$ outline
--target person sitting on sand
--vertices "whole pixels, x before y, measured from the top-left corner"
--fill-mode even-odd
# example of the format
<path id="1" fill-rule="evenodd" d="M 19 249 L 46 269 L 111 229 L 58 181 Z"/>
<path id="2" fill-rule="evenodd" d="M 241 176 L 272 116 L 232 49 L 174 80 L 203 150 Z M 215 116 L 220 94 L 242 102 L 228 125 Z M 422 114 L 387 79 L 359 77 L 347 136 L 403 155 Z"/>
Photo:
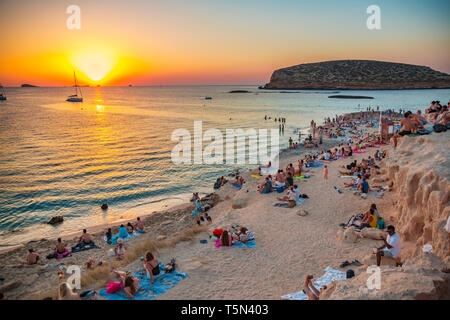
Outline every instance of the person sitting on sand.
<path id="1" fill-rule="evenodd" d="M 144 257 L 144 262 L 143 266 L 147 273 L 147 277 L 150 277 L 151 281 L 152 286 L 154 282 L 154 276 L 159 275 L 160 273 L 159 263 L 158 261 L 150 251 L 147 251 Z"/>
<path id="2" fill-rule="evenodd" d="M 122 223 L 119 229 L 119 232 L 118 237 L 122 239 L 126 239 L 128 236 L 128 232 L 126 228 Z"/>
<path id="3" fill-rule="evenodd" d="M 54 257 L 58 258 L 58 259 L 66 257 L 71 255 L 70 251 L 66 248 L 64 243 L 61 238 L 58 238 L 57 241 L 55 248 L 55 250 L 53 256 Z"/>
<path id="4" fill-rule="evenodd" d="M 276 173 L 275 179 L 274 186 L 279 187 L 284 187 L 286 183 L 286 177 L 283 171 L 284 170 L 278 170 L 277 175 Z"/>
<path id="5" fill-rule="evenodd" d="M 402 136 L 410 134 L 415 132 L 418 128 L 417 123 L 413 120 L 411 118 L 411 114 L 409 111 L 404 114 L 404 120 L 403 118 L 400 122 L 400 126 L 401 124 L 402 128 L 399 132 L 398 135 Z"/>
<path id="6" fill-rule="evenodd" d="M 243 183 L 245 182 L 242 176 L 236 176 L 236 179 L 234 183 L 232 184 L 237 187 L 242 187 Z"/>
<path id="7" fill-rule="evenodd" d="M 232 244 L 232 238 L 230 232 L 226 230 L 224 230 L 221 235 L 220 238 L 220 242 L 221 246 L 231 246 Z"/>
<path id="8" fill-rule="evenodd" d="M 384 243 L 384 245 L 378 248 L 375 253 L 377 258 L 377 266 L 380 266 L 382 256 L 392 258 L 396 260 L 396 266 L 400 266 L 403 264 L 400 262 L 398 262 L 400 258 L 401 248 L 401 244 L 399 236 L 395 232 L 395 227 L 390 224 L 387 228 L 388 235 L 386 239 L 382 236 L 381 239 Z"/>
<path id="9" fill-rule="evenodd" d="M 291 173 L 292 176 L 296 175 L 295 174 L 295 169 L 292 164 L 291 162 L 286 168 L 286 174 Z"/>
<path id="10" fill-rule="evenodd" d="M 363 176 L 362 181 L 357 189 L 363 198 L 367 197 L 367 195 L 369 191 L 369 185 L 367 181 L 365 180 L 368 178 L 364 177 Z"/>
<path id="11" fill-rule="evenodd" d="M 276 198 L 280 201 L 286 202 L 287 200 L 289 208 L 290 207 L 294 207 L 295 206 L 298 199 L 298 195 L 294 190 L 294 186 L 290 186 L 287 193 L 288 194 L 283 197 L 279 198 Z"/>
<path id="12" fill-rule="evenodd" d="M 273 187 L 271 177 L 270 175 L 266 177 L 264 182 L 258 187 L 258 191 L 261 193 L 269 193 L 273 191 Z"/>
<path id="13" fill-rule="evenodd" d="M 308 300 L 319 300 L 319 298 L 321 294 L 327 287 L 325 286 L 321 288 L 320 292 L 316 289 L 312 282 L 313 276 L 311 275 L 307 275 L 305 278 L 303 287 L 305 292 L 308 297 Z"/>
<path id="14" fill-rule="evenodd" d="M 105 241 L 109 244 L 113 243 L 112 242 L 112 229 L 110 228 L 108 228 L 106 233 L 105 236 Z"/>
<path id="15" fill-rule="evenodd" d="M 64 282 L 62 282 L 61 284 L 60 282 L 58 293 L 58 300 L 80 300 L 80 298 L 78 294 L 73 292 L 72 289 L 68 283 Z"/>
<path id="16" fill-rule="evenodd" d="M 28 249 L 28 254 L 26 260 L 27 264 L 30 265 L 36 264 L 40 264 L 40 257 L 38 253 L 34 251 L 33 247 Z"/>
<path id="17" fill-rule="evenodd" d="M 207 212 L 204 212 L 204 219 L 206 220 L 207 224 L 211 224 L 212 223 L 212 219 L 208 214 Z"/>
<path id="18" fill-rule="evenodd" d="M 364 228 L 370 227 L 375 228 L 377 228 L 378 222 L 378 221 L 377 217 L 375 213 L 375 209 L 371 208 L 370 207 L 369 211 L 365 212 L 361 221 L 361 229 Z"/>
<path id="19" fill-rule="evenodd" d="M 121 260 L 125 258 L 125 256 L 127 249 L 125 246 L 122 238 L 118 238 L 117 241 L 117 243 L 114 249 L 115 257 L 117 260 Z"/>
<path id="20" fill-rule="evenodd" d="M 82 236 L 80 236 L 78 245 L 79 244 L 87 245 L 93 243 L 92 237 L 89 233 L 88 234 L 86 229 L 83 229 L 83 231 Z"/>
<path id="21" fill-rule="evenodd" d="M 134 233 L 134 226 L 130 223 L 132 222 L 128 222 L 127 225 L 127 232 L 130 234 Z"/>
<path id="22" fill-rule="evenodd" d="M 193 193 L 193 198 L 192 196 L 191 201 L 195 203 L 196 200 L 199 199 L 199 196 L 197 192 L 195 193 Z"/>
<path id="23" fill-rule="evenodd" d="M 136 231 L 141 233 L 145 232 L 144 229 L 144 224 L 140 218 L 141 217 L 137 217 L 136 227 Z"/>
<path id="24" fill-rule="evenodd" d="M 127 272 L 116 270 L 111 271 L 121 278 L 123 288 L 126 295 L 130 298 L 134 298 L 135 294 L 140 290 L 139 284 L 139 280 L 138 278 L 133 276 Z"/>
<path id="25" fill-rule="evenodd" d="M 290 171 L 289 173 L 288 171 L 288 174 L 286 178 L 287 185 L 289 186 L 293 186 L 294 182 L 293 180 L 293 176 Z"/>
<path id="26" fill-rule="evenodd" d="M 239 230 L 235 235 L 236 238 L 242 243 L 246 243 L 250 238 L 249 234 L 247 233 L 248 229 L 245 227 L 241 226 Z"/>

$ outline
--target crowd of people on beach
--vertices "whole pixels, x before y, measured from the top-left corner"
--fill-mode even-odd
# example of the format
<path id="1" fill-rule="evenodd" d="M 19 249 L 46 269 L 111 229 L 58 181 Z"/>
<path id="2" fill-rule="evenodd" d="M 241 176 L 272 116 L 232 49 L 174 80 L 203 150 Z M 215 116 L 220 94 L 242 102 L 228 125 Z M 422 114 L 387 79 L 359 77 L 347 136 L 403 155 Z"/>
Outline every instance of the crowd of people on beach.
<path id="1" fill-rule="evenodd" d="M 284 169 L 272 167 L 272 162 L 258 168 L 256 176 L 265 178 L 257 185 L 257 190 L 261 195 L 275 191 L 282 192 L 287 191 L 285 195 L 276 199 L 287 203 L 288 207 L 295 207 L 300 198 L 307 198 L 308 196 L 300 193 L 300 189 L 294 179 L 308 179 L 312 169 L 323 165 L 323 178 L 328 181 L 328 164 L 335 160 L 351 158 L 355 153 L 367 152 L 368 148 L 388 144 L 379 133 L 364 133 L 360 126 L 375 127 L 382 125 L 373 119 L 380 111 L 378 106 L 376 110 L 370 107 L 364 112 L 342 115 L 325 119 L 322 126 L 311 120 L 310 133 L 306 139 L 295 142 L 290 136 L 289 141 L 289 149 L 293 150 L 301 148 L 319 148 L 324 138 L 333 139 L 340 139 L 341 143 L 334 147 L 307 153 L 294 164 L 290 162 Z M 398 113 L 391 109 L 381 112 L 386 116 L 398 121 L 400 127 L 390 135 L 396 148 L 399 139 L 404 136 L 425 133 L 427 124 L 432 126 L 432 130 L 436 132 L 446 131 L 449 127 L 450 114 L 449 110 L 450 102 L 442 106 L 439 101 L 433 101 L 423 114 L 420 109 L 415 113 L 403 109 Z M 376 204 L 372 204 L 367 211 L 354 215 L 344 227 L 351 227 L 358 231 L 367 228 L 386 229 L 387 237 L 381 237 L 383 245 L 372 250 L 379 267 L 383 257 L 394 259 L 397 266 L 402 266 L 401 255 L 401 240 L 393 225 L 384 226 L 384 220 L 379 214 Z M 374 170 L 379 170 L 378 162 L 388 157 L 387 151 L 378 149 L 373 154 L 359 161 L 355 160 L 340 166 L 339 175 L 353 178 L 350 186 L 354 189 L 354 193 L 366 198 L 370 188 L 368 181 L 373 175 Z M 136 222 L 121 225 L 117 236 L 113 236 L 112 228 L 108 228 L 104 238 L 106 243 L 113 246 L 113 257 L 117 260 L 124 260 L 128 251 L 125 242 L 131 235 L 145 232 L 142 220 L 138 216 Z M 84 229 L 76 245 L 69 249 L 61 238 L 58 238 L 54 248 L 46 259 L 63 259 L 77 252 L 97 248 L 93 236 Z M 221 246 L 231 246 L 236 242 L 245 243 L 252 239 L 253 235 L 244 225 L 228 229 L 218 230 L 214 233 Z M 121 281 L 108 283 L 108 291 L 113 292 L 122 289 L 128 297 L 133 298 L 139 290 L 139 279 L 129 273 L 115 269 L 111 272 L 119 277 Z M 198 193 L 193 193 L 192 200 L 194 208 L 193 214 L 197 225 L 210 225 L 213 219 L 208 215 L 209 205 L 204 206 Z M 154 277 L 160 274 L 159 262 L 151 251 L 146 251 L 143 260 L 143 268 L 153 285 Z M 302 287 L 310 300 L 318 300 L 325 287 L 317 289 L 313 283 L 313 275 L 307 274 Z M 74 292 L 66 282 L 61 282 L 58 289 L 59 300 L 77 300 L 82 298 L 80 294 Z M 32 248 L 27 248 L 26 265 L 43 264 L 40 255 Z M 228 183 L 239 189 L 246 183 L 242 175 L 236 175 L 235 180 Z M 84 266 L 88 270 L 103 264 L 102 260 L 96 261 L 90 257 Z M 222 176 L 215 182 L 214 189 L 218 189 L 229 182 Z M 275 118 L 280 124 L 280 130 L 284 130 L 285 118 Z M 173 259 L 170 266 L 176 267 Z M 272 118 L 265 116 L 265 121 Z"/>

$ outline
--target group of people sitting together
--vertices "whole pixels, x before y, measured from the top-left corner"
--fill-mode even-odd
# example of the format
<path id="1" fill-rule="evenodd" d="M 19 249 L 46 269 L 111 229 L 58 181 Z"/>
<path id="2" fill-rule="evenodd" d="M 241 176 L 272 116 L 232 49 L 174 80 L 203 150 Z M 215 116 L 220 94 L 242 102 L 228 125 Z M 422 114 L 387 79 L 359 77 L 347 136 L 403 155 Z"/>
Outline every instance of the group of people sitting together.
<path id="1" fill-rule="evenodd" d="M 219 236 L 220 241 L 219 241 L 221 246 L 232 246 L 233 244 L 246 243 L 250 240 L 253 240 L 253 235 L 249 232 L 247 228 L 243 226 L 233 227 L 230 229 L 217 229 L 212 233 L 216 236 Z"/>

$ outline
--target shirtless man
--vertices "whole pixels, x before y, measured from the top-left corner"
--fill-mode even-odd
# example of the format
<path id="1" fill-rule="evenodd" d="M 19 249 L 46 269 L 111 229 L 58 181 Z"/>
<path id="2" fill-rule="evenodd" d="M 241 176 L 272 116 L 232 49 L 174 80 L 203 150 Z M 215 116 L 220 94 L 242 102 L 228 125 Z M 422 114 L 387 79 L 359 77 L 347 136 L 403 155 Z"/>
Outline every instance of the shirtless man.
<path id="1" fill-rule="evenodd" d="M 39 254 L 35 252 L 33 248 L 31 248 L 28 250 L 29 252 L 26 259 L 28 265 L 38 264 L 40 263 L 39 258 L 40 258 Z"/>
<path id="2" fill-rule="evenodd" d="M 90 244 L 88 243 L 92 242 L 92 237 L 89 233 L 88 234 L 86 229 L 83 229 L 83 233 L 81 237 L 79 239 L 79 243 L 83 242 L 85 244 Z"/>
<path id="3" fill-rule="evenodd" d="M 275 186 L 280 187 L 284 187 L 286 182 L 286 177 L 283 171 L 284 170 L 279 170 L 276 175 L 275 178 Z"/>
<path id="4" fill-rule="evenodd" d="M 404 114 L 405 119 L 401 120 L 400 124 L 402 127 L 401 131 L 398 134 L 401 136 L 417 132 L 418 126 L 417 121 L 412 119 L 412 115 L 409 111 Z"/>

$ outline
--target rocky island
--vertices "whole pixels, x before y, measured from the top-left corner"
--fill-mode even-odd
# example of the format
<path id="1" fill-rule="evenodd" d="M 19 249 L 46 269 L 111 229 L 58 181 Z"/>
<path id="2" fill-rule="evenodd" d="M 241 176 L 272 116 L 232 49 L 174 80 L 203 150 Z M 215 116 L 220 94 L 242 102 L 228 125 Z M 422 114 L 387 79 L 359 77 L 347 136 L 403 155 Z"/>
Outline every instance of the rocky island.
<path id="1" fill-rule="evenodd" d="M 269 83 L 262 87 L 264 89 L 296 89 L 351 90 L 421 89 L 450 88 L 450 75 L 437 71 L 425 66 L 421 66 L 399 63 L 386 62 L 367 60 L 340 60 L 315 63 L 308 63 L 279 69 L 273 72 Z"/>

